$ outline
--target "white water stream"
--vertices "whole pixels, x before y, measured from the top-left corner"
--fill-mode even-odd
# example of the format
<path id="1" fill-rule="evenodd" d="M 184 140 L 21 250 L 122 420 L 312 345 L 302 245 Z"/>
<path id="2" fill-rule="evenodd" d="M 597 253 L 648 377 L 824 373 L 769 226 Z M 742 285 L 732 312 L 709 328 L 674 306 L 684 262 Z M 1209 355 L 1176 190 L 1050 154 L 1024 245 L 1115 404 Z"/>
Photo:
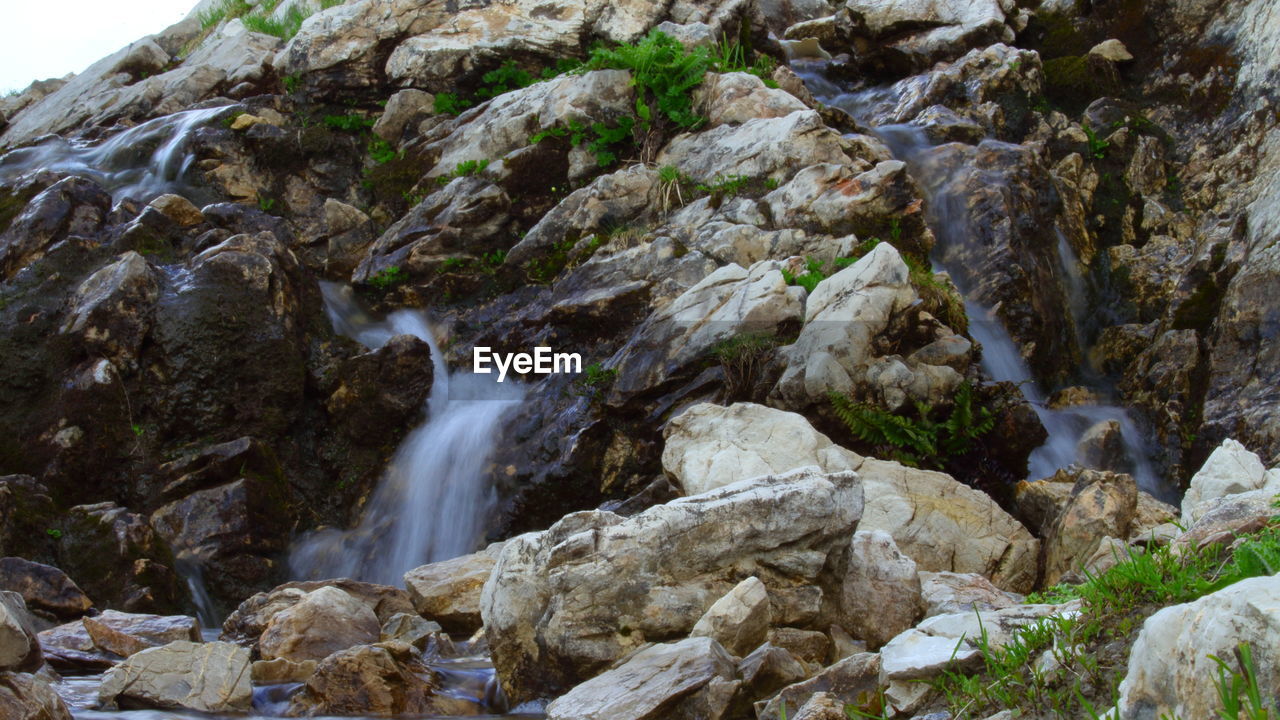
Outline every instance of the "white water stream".
<path id="1" fill-rule="evenodd" d="M 1028 479 L 1042 479 L 1080 460 L 1079 443 L 1089 429 L 1102 421 L 1118 422 L 1125 451 L 1125 465 L 1140 487 L 1161 499 L 1173 501 L 1177 496 L 1153 470 L 1146 438 L 1124 408 L 1108 405 L 1081 405 L 1051 410 L 1044 393 L 1002 322 L 988 308 L 972 300 L 961 275 L 951 275 L 964 296 L 970 334 L 982 347 L 982 368 L 993 380 L 1014 383 L 1035 411 L 1049 436 L 1029 457 Z M 922 128 L 911 125 L 888 125 L 871 128 L 899 159 L 904 161 L 926 194 L 931 210 L 931 226 L 937 239 L 936 256 L 945 256 L 947 243 L 973 242 L 968 217 L 961 209 L 967 206 L 956 185 L 918 161 L 933 145 Z M 794 68 L 818 100 L 847 112 L 861 123 L 866 124 L 863 109 L 874 103 L 884 101 L 888 90 L 879 87 L 849 94 L 821 75 L 814 66 Z M 1061 310 L 1069 315 L 1075 327 L 1082 328 L 1090 312 L 1087 282 L 1080 272 L 1079 263 L 1061 230 L 1055 227 L 1045 231 L 1052 232 L 1068 305 Z M 946 272 L 946 268 L 934 257 L 934 270 Z"/>
<path id="2" fill-rule="evenodd" d="M 214 108 L 189 110 L 154 119 L 122 132 L 103 142 L 94 144 L 51 135 L 32 146 L 12 151 L 0 157 L 0 183 L 10 183 L 28 172 L 47 170 L 86 177 L 95 181 L 110 192 L 115 200 L 128 197 L 144 202 L 166 192 L 182 192 L 189 189 L 182 180 L 195 159 L 188 150 L 191 137 L 196 130 L 232 110 L 233 105 Z"/>
<path id="3" fill-rule="evenodd" d="M 428 420 L 405 437 L 365 510 L 361 523 L 351 530 L 323 529 L 298 540 L 290 556 L 290 567 L 297 578 L 345 577 L 400 586 L 405 572 L 426 563 L 449 559 L 474 551 L 484 537 L 483 523 L 496 501 L 495 492 L 485 484 L 489 460 L 500 436 L 501 420 L 523 400 L 523 387 L 510 380 L 498 384 L 492 375 L 477 375 L 467 372 L 449 373 L 428 321 L 419 311 L 398 310 L 381 322 L 367 317 L 355 302 L 349 288 L 327 283 L 322 285 L 328 312 L 336 330 L 371 348 L 379 348 L 395 335 L 409 333 L 430 344 L 435 369 L 433 384 L 427 404 Z"/>

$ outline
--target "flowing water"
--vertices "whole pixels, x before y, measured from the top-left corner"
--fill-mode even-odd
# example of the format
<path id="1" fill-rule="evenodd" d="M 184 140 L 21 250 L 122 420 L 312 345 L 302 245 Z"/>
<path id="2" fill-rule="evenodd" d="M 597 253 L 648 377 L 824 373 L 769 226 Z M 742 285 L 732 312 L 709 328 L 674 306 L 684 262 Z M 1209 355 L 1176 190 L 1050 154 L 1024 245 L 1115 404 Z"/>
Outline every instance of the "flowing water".
<path id="1" fill-rule="evenodd" d="M 1123 468 L 1131 473 L 1141 488 L 1164 500 L 1176 501 L 1175 493 L 1153 470 L 1148 440 L 1124 408 L 1108 405 L 1086 405 L 1049 409 L 1047 399 L 1009 333 L 990 309 L 973 300 L 962 273 L 950 274 L 965 299 L 971 337 L 982 346 L 982 368 L 993 380 L 1010 382 L 1018 386 L 1048 432 L 1047 440 L 1029 458 L 1028 479 L 1042 479 L 1080 460 L 1079 443 L 1088 430 L 1100 422 L 1113 421 L 1119 424 L 1126 457 Z M 932 260 L 936 271 L 948 271 L 940 259 L 948 255 L 947 248 L 975 240 L 968 226 L 964 192 L 928 164 L 919 161 L 933 146 L 922 127 L 910 125 L 886 125 L 870 128 L 908 168 L 926 194 L 930 210 L 929 222 L 937 241 Z M 1069 314 L 1078 339 L 1091 324 L 1090 290 L 1075 255 L 1061 230 L 1055 227 L 1051 230 L 1067 305 L 1062 311 Z M 885 102 L 890 92 L 886 87 L 847 92 L 824 77 L 819 63 L 804 63 L 794 67 L 818 100 L 849 113 L 857 121 L 866 125 L 866 107 Z M 1108 388 L 1095 388 L 1104 396 Z"/>
<path id="2" fill-rule="evenodd" d="M 496 501 L 494 490 L 486 485 L 489 459 L 500 436 L 501 421 L 523 400 L 523 387 L 511 381 L 497 383 L 492 375 L 449 372 L 428 322 L 420 312 L 400 309 L 379 322 L 363 314 L 348 288 L 326 283 L 323 287 L 327 308 L 336 330 L 371 348 L 380 347 L 396 334 L 409 333 L 429 343 L 435 367 L 433 384 L 427 404 L 428 420 L 405 437 L 366 509 L 359 525 L 352 530 L 321 530 L 298 541 L 290 557 L 290 567 L 298 578 L 346 577 L 401 586 L 404 572 L 426 563 L 449 559 L 474 551 L 484 535 L 483 522 Z"/>
<path id="3" fill-rule="evenodd" d="M 214 108 L 188 110 L 157 118 L 120 133 L 99 144 L 51 136 L 32 146 L 12 151 L 0 157 L 0 184 L 10 183 L 27 173 L 39 170 L 47 170 L 86 177 L 95 181 L 111 193 L 115 201 L 127 197 L 144 202 L 168 191 L 186 195 L 200 194 L 183 180 L 195 159 L 189 151 L 190 140 L 195 131 L 218 118 L 233 111 L 234 105 Z"/>

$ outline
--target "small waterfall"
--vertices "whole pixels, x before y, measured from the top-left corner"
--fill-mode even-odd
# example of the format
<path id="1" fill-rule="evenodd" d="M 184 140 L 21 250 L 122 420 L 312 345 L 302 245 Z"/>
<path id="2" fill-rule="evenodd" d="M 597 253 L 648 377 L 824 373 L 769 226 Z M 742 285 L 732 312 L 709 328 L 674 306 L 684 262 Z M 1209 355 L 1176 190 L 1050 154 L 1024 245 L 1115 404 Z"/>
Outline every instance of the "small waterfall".
<path id="1" fill-rule="evenodd" d="M 1100 422 L 1118 422 L 1130 472 L 1140 487 L 1162 499 L 1174 501 L 1177 495 L 1157 476 L 1150 462 L 1151 448 L 1125 408 L 1105 405 L 1089 405 L 1050 409 L 1045 396 L 1007 330 L 990 309 L 972 300 L 961 275 L 951 275 L 965 298 L 970 336 L 982 346 L 982 368 L 993 380 L 1010 382 L 1019 387 L 1048 433 L 1047 441 L 1029 457 L 1028 479 L 1043 479 L 1080 460 L 1079 443 L 1088 430 Z M 933 260 L 935 270 L 947 271 L 940 261 L 951 244 L 971 242 L 967 219 L 961 212 L 967 203 L 947 177 L 934 177 L 920 160 L 933 145 L 923 128 L 911 125 L 886 125 L 871 129 L 898 158 L 906 162 L 928 197 L 932 216 L 930 223 L 938 242 Z M 1088 288 L 1072 248 L 1059 228 L 1054 227 L 1057 257 L 1063 276 L 1068 306 L 1062 309 L 1069 314 L 1080 338 L 1092 321 Z M 887 88 L 875 88 L 849 94 L 843 91 L 809 66 L 796 68 L 810 90 L 822 102 L 843 110 L 862 123 L 862 110 L 870 105 L 887 102 Z"/>
<path id="2" fill-rule="evenodd" d="M 41 170 L 84 176 L 102 185 L 117 201 L 127 196 L 144 202 L 166 192 L 188 192 L 192 189 L 184 184 L 183 179 L 195 159 L 188 151 L 191 137 L 196 130 L 221 115 L 229 113 L 235 106 L 183 111 L 151 120 L 116 135 L 98 145 L 51 135 L 36 145 L 12 151 L 0 157 L 0 184 L 12 182 L 26 173 Z"/>
<path id="3" fill-rule="evenodd" d="M 370 318 L 356 305 L 349 288 L 323 283 L 326 306 L 336 330 L 371 348 L 380 347 L 395 335 L 409 333 L 430 344 L 435 370 L 426 423 L 413 430 L 402 442 L 371 499 L 358 526 L 350 530 L 321 530 L 297 541 L 289 559 L 294 576 L 308 578 L 348 577 L 398 586 L 405 572 L 423 564 L 452 558 L 474 551 L 484 535 L 482 523 L 497 499 L 485 482 L 490 457 L 498 439 L 502 419 L 523 400 L 523 388 L 514 382 L 496 383 L 494 376 L 449 372 L 428 323 L 420 312 L 399 309 L 380 322 Z"/>
<path id="4" fill-rule="evenodd" d="M 188 552 L 183 552 L 177 556 L 175 564 L 177 573 L 184 580 L 196 610 L 197 618 L 203 628 L 221 628 L 221 621 L 214 602 L 208 592 L 204 582 L 203 569 L 203 564 Z"/>

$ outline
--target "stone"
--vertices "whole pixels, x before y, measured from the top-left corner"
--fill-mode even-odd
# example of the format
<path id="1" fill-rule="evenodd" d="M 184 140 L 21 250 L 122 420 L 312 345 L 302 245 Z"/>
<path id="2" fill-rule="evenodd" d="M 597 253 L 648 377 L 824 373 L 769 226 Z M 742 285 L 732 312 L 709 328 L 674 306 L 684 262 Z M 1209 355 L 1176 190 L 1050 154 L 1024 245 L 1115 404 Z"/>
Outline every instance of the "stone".
<path id="1" fill-rule="evenodd" d="M 1089 469 L 1110 471 L 1119 473 L 1132 471 L 1131 462 L 1128 457 L 1120 424 L 1117 420 L 1108 420 L 1097 423 L 1089 428 L 1081 438 L 1077 446 L 1077 457 L 1080 464 Z"/>
<path id="2" fill-rule="evenodd" d="M 930 635 L 912 628 L 894 638 L 881 649 L 881 677 L 887 680 L 908 680 L 931 677 L 947 669 L 958 670 L 975 667 L 981 663 L 981 655 L 978 650 L 970 648 L 958 648 L 956 638 Z"/>
<path id="3" fill-rule="evenodd" d="M 655 161 L 659 167 L 671 165 L 697 182 L 710 183 L 731 176 L 742 175 L 750 178 L 784 180 L 802 168 L 821 163 L 849 165 L 851 161 L 843 151 L 838 133 L 825 126 L 817 112 L 806 109 L 778 118 L 751 119 L 739 125 L 723 125 L 695 134 L 685 133 L 676 137 L 661 151 Z"/>
<path id="4" fill-rule="evenodd" d="M 39 675 L 23 673 L 0 672 L 0 716 L 9 720 L 72 720 L 72 716 L 64 702 L 50 683 Z"/>
<path id="5" fill-rule="evenodd" d="M 378 642 L 381 629 L 377 617 L 369 607 L 336 587 L 323 587 L 306 594 L 290 607 L 274 614 L 257 645 L 264 660 L 283 658 L 295 662 L 310 660 L 320 661 L 334 653 L 358 645 Z"/>
<path id="6" fill-rule="evenodd" d="M 435 672 L 415 660 L 410 645 L 395 642 L 360 646 L 337 652 L 320 662 L 301 690 L 293 696 L 287 714 L 291 716 L 363 716 L 386 717 L 405 715 L 475 715 L 481 710 L 474 703 L 440 694 L 441 682 Z"/>
<path id="7" fill-rule="evenodd" d="M 417 613 L 438 623 L 452 632 L 472 633 L 481 627 L 480 599 L 482 590 L 503 548 L 503 543 L 496 543 L 477 553 L 420 567 L 405 573 L 404 582 Z"/>
<path id="8" fill-rule="evenodd" d="M 163 646 L 143 650 L 131 656 L 105 674 L 98 692 L 101 705 L 108 708 L 120 706 L 140 706 L 164 709 L 184 709 L 210 713 L 248 712 L 252 700 L 250 651 L 235 645 L 221 642 L 203 643 L 177 641 Z"/>
<path id="9" fill-rule="evenodd" d="M 1280 492 L 1280 479 L 1268 475 L 1267 470 L 1257 455 L 1251 452 L 1236 440 L 1226 439 L 1218 446 L 1191 479 L 1181 504 L 1183 523 L 1194 524 L 1203 514 L 1202 504 L 1219 497 L 1265 488 L 1273 492 Z"/>
<path id="10" fill-rule="evenodd" d="M 964 612 L 1000 610 L 1018 605 L 1022 602 L 1022 596 L 999 589 L 983 576 L 971 573 L 933 572 L 919 572 L 922 598 L 926 606 L 925 617 Z"/>
<path id="11" fill-rule="evenodd" d="M 76 578 L 78 585 L 102 607 L 109 607 L 128 613 L 165 614 L 184 612 L 186 593 L 175 570 L 176 563 L 170 547 L 151 525 L 147 517 L 109 502 L 71 507 L 63 516 L 63 535 L 58 541 L 60 562 L 65 571 Z"/>
<path id="12" fill-rule="evenodd" d="M 1240 643 L 1249 643 L 1255 664 L 1258 687 L 1263 698 L 1275 697 L 1280 690 L 1280 667 L 1269 650 L 1275 647 L 1280 626 L 1280 576 L 1246 579 L 1192 602 L 1164 608 L 1148 618 L 1131 649 L 1126 674 L 1119 688 L 1119 717 L 1130 720 L 1166 714 L 1179 717 L 1212 717 L 1221 708 L 1216 681 L 1219 670 L 1210 655 L 1223 659 L 1232 670 L 1239 671 L 1235 650 Z"/>
<path id="13" fill-rule="evenodd" d="M 41 648 L 22 597 L 16 593 L 9 591 L 0 591 L 0 671 L 35 672 L 43 662 Z"/>
<path id="14" fill-rule="evenodd" d="M 823 632 L 792 627 L 776 627 L 769 630 L 768 637 L 769 644 L 789 652 L 796 658 L 808 664 L 812 667 L 821 667 L 825 664 L 831 652 L 832 642 Z"/>
<path id="15" fill-rule="evenodd" d="M 916 562 L 919 570 L 979 573 L 990 578 L 998 587 L 1016 592 L 1030 592 L 1038 574 L 1039 544 L 1021 524 L 1002 510 L 990 497 L 941 474 L 859 456 L 836 445 L 812 428 L 802 415 L 741 403 L 725 408 L 707 405 L 690 408 L 687 420 L 673 419 L 667 441 L 677 447 L 669 455 L 664 449 L 664 469 L 681 486 L 704 492 L 764 473 L 784 471 L 780 468 L 814 466 L 828 472 L 856 470 L 863 480 L 868 509 L 859 525 L 859 530 L 882 530 L 892 535 L 901 552 Z M 769 440 L 773 432 L 785 433 L 782 444 Z"/>
<path id="16" fill-rule="evenodd" d="M 607 399 L 609 405 L 619 406 L 632 396 L 659 387 L 706 356 L 716 344 L 745 333 L 773 331 L 783 324 L 798 322 L 802 313 L 801 303 L 786 283 L 779 262 L 762 261 L 746 269 L 734 264 L 721 267 L 690 288 L 668 305 L 655 311 L 609 363 L 618 372 Z"/>
<path id="17" fill-rule="evenodd" d="M 984 47 L 998 41 L 1012 42 L 1014 32 L 1005 25 L 1005 12 L 999 0 L 965 0 L 961 2 L 934 1 L 919 3 L 908 0 L 847 0 L 845 5 L 851 13 L 862 18 L 866 36 L 870 41 L 885 41 L 891 49 L 904 56 L 912 67 L 923 69 L 938 61 L 953 59 L 973 47 Z"/>
<path id="18" fill-rule="evenodd" d="M 0 590 L 12 591 L 22 596 L 27 609 L 61 618 L 77 617 L 87 612 L 93 604 L 89 597 L 63 572 L 57 568 L 15 557 L 0 558 Z"/>
<path id="19" fill-rule="evenodd" d="M 916 623 L 924 613 L 924 604 L 915 562 L 900 552 L 891 535 L 882 530 L 858 530 L 851 539 L 847 560 L 848 565 L 841 586 L 837 621 L 855 636 L 867 643 L 870 649 L 876 649 Z"/>
<path id="20" fill-rule="evenodd" d="M 73 305 L 61 332 L 74 336 L 94 352 L 119 361 L 127 366 L 133 363 L 152 324 L 152 306 L 158 294 L 158 277 L 143 257 L 130 250 L 118 260 L 93 274 L 79 287 L 72 301 Z"/>
<path id="21" fill-rule="evenodd" d="M 1120 40 L 1112 38 L 1099 43 L 1091 48 L 1088 52 L 1088 55 L 1098 57 L 1106 61 L 1119 63 L 1132 61 L 1134 57 Z"/>
<path id="22" fill-rule="evenodd" d="M 784 687 L 804 680 L 810 674 L 803 663 L 798 660 L 788 651 L 767 643 L 757 648 L 738 663 L 737 674 L 741 680 L 740 693 L 731 714 L 734 718 L 739 715 L 752 713 L 751 703 L 759 699 L 771 697 Z"/>
<path id="23" fill-rule="evenodd" d="M 756 704 L 758 720 L 781 720 L 781 709 L 785 706 L 788 718 L 795 717 L 793 713 L 817 696 L 828 694 L 838 701 L 840 711 L 846 705 L 854 704 L 861 705 L 867 695 L 873 695 L 879 687 L 880 656 L 874 653 L 860 653 L 835 663 L 809 679 L 790 685 L 768 700 Z"/>
<path id="24" fill-rule="evenodd" d="M 1174 548 L 1200 548 L 1212 543 L 1228 545 L 1241 535 L 1255 532 L 1267 526 L 1280 513 L 1280 509 L 1273 505 L 1276 493 L 1269 489 L 1264 489 L 1228 495 L 1204 502 L 1198 506 L 1203 513 L 1192 524 L 1174 538 L 1172 544 Z"/>
<path id="25" fill-rule="evenodd" d="M 98 615 L 84 618 L 41 632 L 39 638 L 50 663 L 58 667 L 67 669 L 94 668 L 113 665 L 119 657 L 126 657 L 145 649 L 180 641 L 202 642 L 200 627 L 195 618 L 188 616 L 166 616 L 106 610 Z"/>
<path id="26" fill-rule="evenodd" d="M 695 624 L 690 633 L 690 637 L 709 637 L 715 640 L 729 653 L 738 657 L 744 657 L 765 642 L 771 622 L 770 603 L 766 587 L 757 577 L 745 579 L 712 605 Z"/>
<path id="27" fill-rule="evenodd" d="M 1065 573 L 1075 570 L 1093 555 L 1103 537 L 1128 538 L 1137 509 L 1137 486 L 1130 475 L 1086 470 L 1079 474 L 1072 497 L 1049 531 L 1044 544 L 1045 566 L 1043 583 L 1047 586 L 1057 584 Z"/>
<path id="28" fill-rule="evenodd" d="M 888 223 L 890 217 L 908 221 L 921 210 L 920 192 L 908 175 L 905 163 L 899 160 L 885 160 L 868 167 L 866 162 L 860 162 L 860 167 L 828 163 L 809 166 L 796 173 L 789 181 L 766 195 L 760 202 L 768 209 L 774 228 L 797 228 L 810 232 L 834 235 L 861 234 Z"/>
<path id="29" fill-rule="evenodd" d="M 375 447 L 381 446 L 387 437 L 410 425 L 421 416 L 423 404 L 429 394 L 434 374 L 430 345 L 413 335 L 403 334 L 391 337 L 381 347 L 348 359 L 336 371 L 338 384 L 326 401 L 325 406 L 334 422 L 346 436 L 359 443 Z"/>
<path id="30" fill-rule="evenodd" d="M 708 73 L 693 95 L 694 112 L 707 118 L 706 127 L 714 127 L 727 124 L 735 126 L 754 119 L 779 118 L 807 109 L 806 105 L 786 91 L 768 88 L 760 78 L 745 72 Z"/>
<path id="31" fill-rule="evenodd" d="M 617 667 L 579 685 L 547 706 L 547 720 L 647 720 L 659 718 L 695 718 L 690 709 L 714 681 L 729 683 L 734 681 L 735 663 L 728 653 L 711 638 L 696 637 L 669 644 L 654 645 L 637 652 Z M 720 717 L 718 713 L 700 717 Z"/>
<path id="32" fill-rule="evenodd" d="M 396 92 L 387 100 L 387 104 L 372 130 L 375 135 L 392 144 L 398 143 L 405 128 L 414 125 L 419 118 L 434 114 L 434 96 L 426 92 L 411 88 Z"/>
<path id="33" fill-rule="evenodd" d="M 439 624 L 417 615 L 402 613 L 394 616 L 383 623 L 380 633 L 380 642 L 398 641 L 406 643 L 425 653 L 434 646 L 438 654 L 452 654 L 454 650 L 452 642 Z"/>
<path id="34" fill-rule="evenodd" d="M 317 581 L 295 581 L 283 584 L 267 592 L 258 593 L 242 602 L 227 618 L 223 625 L 221 639 L 251 646 L 255 645 L 276 614 L 295 605 L 310 592 L 326 587 L 338 588 L 364 604 L 374 613 L 379 623 L 385 623 L 398 614 L 416 614 L 407 592 L 388 586 L 345 579 Z"/>
<path id="35" fill-rule="evenodd" d="M 181 227 L 185 228 L 197 225 L 204 221 L 204 216 L 194 204 L 183 196 L 170 193 L 161 195 L 150 202 L 148 206 L 157 210 Z"/>
<path id="36" fill-rule="evenodd" d="M 663 431 L 665 443 L 662 456 L 664 470 L 687 495 L 697 495 L 737 480 L 778 473 L 809 465 L 817 466 L 827 473 L 856 469 L 861 464 L 861 457 L 836 445 L 826 436 L 816 431 L 802 415 L 751 403 L 736 403 L 728 407 L 704 403 L 690 407 L 667 423 Z"/>
<path id="37" fill-rule="evenodd" d="M 544 532 L 527 534 L 508 541 L 482 594 L 481 611 L 496 670 L 509 700 L 514 704 L 563 691 L 603 671 L 609 664 L 648 641 L 662 641 L 685 637 L 706 609 L 737 584 L 738 568 L 751 568 L 769 590 L 814 585 L 829 555 L 843 547 L 860 515 L 860 485 L 852 473 L 825 474 L 808 470 L 740 482 L 697 496 L 678 499 L 626 519 L 603 511 L 572 513 Z M 754 528 L 749 536 L 739 532 L 744 527 Z"/>
<path id="38" fill-rule="evenodd" d="M 917 299 L 908 277 L 909 271 L 897 250 L 887 243 L 881 243 L 855 263 L 820 282 L 807 299 L 804 308 L 804 325 L 795 343 L 777 349 L 777 355 L 785 368 L 770 396 L 790 409 L 800 410 L 817 403 L 826 404 L 828 393 L 836 392 L 848 395 L 856 389 L 867 389 L 888 408 L 899 407 L 912 397 L 925 401 L 935 402 L 950 397 L 963 378 L 951 368 L 930 366 L 903 367 L 906 378 L 882 382 L 872 379 L 869 371 L 876 354 L 873 348 L 873 340 L 888 328 L 891 319 Z"/>
<path id="39" fill-rule="evenodd" d="M 252 662 L 251 671 L 251 678 L 254 685 L 267 685 L 306 682 L 315 672 L 317 665 L 317 661 L 311 660 L 296 662 L 283 658 L 278 658 L 271 660 L 260 660 Z"/>

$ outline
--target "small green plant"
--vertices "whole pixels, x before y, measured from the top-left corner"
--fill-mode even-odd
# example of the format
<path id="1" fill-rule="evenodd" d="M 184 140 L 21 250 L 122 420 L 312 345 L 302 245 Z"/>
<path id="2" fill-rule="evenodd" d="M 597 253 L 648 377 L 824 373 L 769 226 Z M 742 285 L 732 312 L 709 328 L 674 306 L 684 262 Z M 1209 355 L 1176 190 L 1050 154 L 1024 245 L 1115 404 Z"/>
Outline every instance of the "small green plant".
<path id="1" fill-rule="evenodd" d="M 408 274 L 398 266 L 389 266 L 370 277 L 367 281 L 368 285 L 380 291 L 385 291 L 391 288 L 402 284 L 408 280 Z"/>
<path id="2" fill-rule="evenodd" d="M 1109 141 L 1100 137 L 1094 130 L 1087 125 L 1081 126 L 1087 138 L 1088 153 L 1095 159 L 1105 159 L 1110 145 Z"/>
<path id="3" fill-rule="evenodd" d="M 737 335 L 717 343 L 712 348 L 712 353 L 721 366 L 725 377 L 726 396 L 730 398 L 749 397 L 760 378 L 774 351 L 782 342 L 773 332 L 756 332 Z"/>
<path id="4" fill-rule="evenodd" d="M 281 79 L 282 85 L 287 94 L 293 94 L 297 92 L 301 85 L 301 77 L 297 74 L 290 74 L 285 76 Z"/>
<path id="5" fill-rule="evenodd" d="M 371 135 L 368 144 L 368 150 L 370 157 L 375 164 L 382 165 L 398 158 L 400 154 L 393 145 L 380 137 L 375 135 Z"/>
<path id="6" fill-rule="evenodd" d="M 437 177 L 437 182 L 442 185 L 447 184 L 452 180 L 458 178 L 477 175 L 483 172 L 488 166 L 490 162 L 487 158 L 480 160 L 469 160 L 458 163 L 455 168 L 451 173 Z"/>
<path id="7" fill-rule="evenodd" d="M 325 126 L 331 129 L 346 132 L 358 133 L 372 128 L 376 123 L 376 119 L 356 113 L 351 113 L 343 115 L 327 115 L 323 117 L 322 121 Z"/>
<path id="8" fill-rule="evenodd" d="M 601 362 L 595 362 L 583 368 L 583 374 L 573 383 L 572 390 L 574 394 L 588 398 L 593 402 L 597 401 L 603 397 L 612 386 L 617 377 L 618 371 L 612 368 L 605 368 Z"/>
<path id="9" fill-rule="evenodd" d="M 456 93 L 440 93 L 435 95 L 433 105 L 434 111 L 439 114 L 450 115 L 455 116 L 460 114 L 471 107 L 473 103 L 461 98 Z"/>
<path id="10" fill-rule="evenodd" d="M 718 176 L 708 183 L 697 185 L 697 190 L 717 198 L 731 198 L 741 193 L 751 183 L 751 178 L 745 175 L 731 175 L 729 176 Z"/>
<path id="11" fill-rule="evenodd" d="M 46 530 L 46 534 L 53 539 L 56 540 L 60 539 L 63 535 L 62 531 L 58 529 L 54 528 L 50 528 Z"/>
<path id="12" fill-rule="evenodd" d="M 470 266 L 473 261 L 471 258 L 461 257 L 448 257 L 435 269 L 438 273 L 443 274 L 462 270 Z"/>
<path id="13" fill-rule="evenodd" d="M 680 172 L 675 166 L 667 165 L 658 169 L 659 185 L 659 193 L 661 201 L 662 212 L 666 213 L 674 207 L 683 206 L 685 202 L 683 190 L 683 186 L 691 184 L 691 180 Z"/>
<path id="14" fill-rule="evenodd" d="M 569 263 L 569 253 L 577 243 L 571 239 L 566 239 L 552 244 L 547 254 L 529 263 L 528 276 L 531 282 L 542 284 L 550 283 Z"/>
<path id="15" fill-rule="evenodd" d="M 1239 671 L 1232 669 L 1228 663 L 1212 654 L 1208 657 L 1217 664 L 1218 676 L 1216 685 L 1219 698 L 1223 706 L 1218 712 L 1218 717 L 1225 720 L 1273 720 L 1275 716 L 1267 703 L 1263 701 L 1258 683 L 1257 674 L 1250 646 L 1247 642 L 1240 642 L 1234 652 Z M 1274 706 L 1274 699 L 1270 705 Z"/>
<path id="16" fill-rule="evenodd" d="M 632 73 L 632 83 L 643 97 L 637 99 L 637 112 L 646 124 L 655 119 L 660 113 L 676 126 L 687 129 L 696 129 L 705 123 L 705 119 L 692 111 L 692 90 L 701 84 L 705 73 L 713 67 L 709 52 L 704 48 L 688 50 L 676 39 L 655 29 L 639 42 L 614 48 L 595 48 L 586 64 L 587 69 L 612 69 L 627 70 Z"/>
<path id="17" fill-rule="evenodd" d="M 514 60 L 509 60 L 497 69 L 485 73 L 482 77 L 483 86 L 477 91 L 476 96 L 482 99 L 492 98 L 510 91 L 527 87 L 538 81 L 537 77 L 519 67 Z"/>
<path id="18" fill-rule="evenodd" d="M 276 200 L 273 198 L 259 194 L 257 198 L 257 204 L 259 209 L 264 212 L 271 212 L 276 204 Z"/>
<path id="19" fill-rule="evenodd" d="M 869 445 L 888 451 L 889 456 L 903 464 L 943 469 L 949 459 L 965 455 L 973 449 L 973 442 L 994 429 L 995 417 L 988 407 L 973 408 L 973 387 L 964 381 L 954 393 L 951 410 L 945 419 L 934 420 L 934 410 L 929 404 L 918 401 L 914 404 L 915 417 L 894 414 L 835 392 L 828 395 L 835 414 L 856 438 Z"/>
<path id="20" fill-rule="evenodd" d="M 829 276 L 823 270 L 825 262 L 808 257 L 805 264 L 805 272 L 797 274 L 785 269 L 781 271 L 785 282 L 789 285 L 794 285 L 802 287 L 811 294 L 820 282 Z"/>
<path id="21" fill-rule="evenodd" d="M 588 145 L 587 149 L 596 155 L 598 165 L 603 168 L 607 168 L 617 162 L 616 146 L 623 144 L 631 140 L 635 123 L 634 119 L 628 116 L 624 116 L 619 119 L 617 126 L 612 127 L 602 122 L 593 123 L 591 127 L 595 137 Z"/>

